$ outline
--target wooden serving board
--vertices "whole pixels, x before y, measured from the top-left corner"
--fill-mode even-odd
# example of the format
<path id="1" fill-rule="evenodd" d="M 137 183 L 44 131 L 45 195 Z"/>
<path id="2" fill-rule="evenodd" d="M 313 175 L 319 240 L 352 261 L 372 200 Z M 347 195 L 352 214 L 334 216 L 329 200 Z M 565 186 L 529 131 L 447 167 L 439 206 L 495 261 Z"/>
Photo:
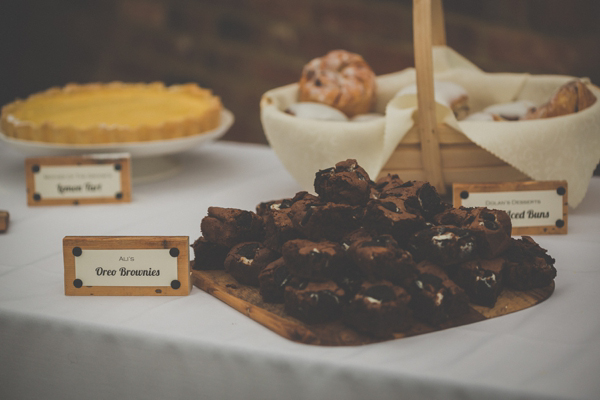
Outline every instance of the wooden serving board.
<path id="1" fill-rule="evenodd" d="M 276 304 L 264 302 L 257 288 L 240 284 L 226 272 L 222 270 L 199 271 L 193 269 L 192 278 L 194 285 L 222 301 L 243 314 L 278 334 L 290 340 L 306 344 L 330 346 L 343 346 L 360 345 L 413 336 L 476 322 L 501 316 L 530 307 L 539 303 L 550 297 L 554 290 L 554 283 L 544 288 L 522 291 L 516 291 L 505 289 L 500 295 L 494 308 L 472 305 L 468 313 L 439 327 L 433 327 L 417 321 L 408 331 L 394 334 L 393 338 L 381 339 L 362 334 L 346 326 L 339 321 L 328 323 L 308 325 L 295 318 L 291 317 L 285 313 L 283 304 Z"/>

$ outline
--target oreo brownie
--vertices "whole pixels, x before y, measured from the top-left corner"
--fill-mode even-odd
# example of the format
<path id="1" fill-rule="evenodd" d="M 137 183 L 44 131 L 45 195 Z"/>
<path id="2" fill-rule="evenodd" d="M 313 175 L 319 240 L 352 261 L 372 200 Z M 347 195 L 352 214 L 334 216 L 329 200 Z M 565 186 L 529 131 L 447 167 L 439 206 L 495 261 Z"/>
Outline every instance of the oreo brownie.
<path id="1" fill-rule="evenodd" d="M 463 228 L 469 229 L 477 241 L 478 252 L 482 257 L 490 259 L 498 256 L 507 249 L 510 243 L 512 226 L 510 217 L 505 211 L 499 210 L 491 210 L 484 207 L 470 209 L 469 215 L 462 223 Z"/>
<path id="2" fill-rule="evenodd" d="M 290 214 L 293 225 L 301 234 L 314 241 L 323 240 L 339 241 L 350 232 L 356 230 L 360 224 L 360 209 L 346 204 L 339 204 L 330 202 L 322 204 L 318 204 L 307 202 L 299 202 L 292 206 L 292 211 Z"/>
<path id="3" fill-rule="evenodd" d="M 432 218 L 432 222 L 437 225 L 451 225 L 459 227 L 462 227 L 465 221 L 471 214 L 472 208 L 463 207 L 455 208 L 448 206 L 446 209 Z"/>
<path id="4" fill-rule="evenodd" d="M 301 320 L 309 324 L 327 322 L 337 319 L 341 316 L 343 305 L 342 299 L 345 295 L 344 290 L 333 281 L 317 282 L 310 282 L 303 280 L 294 280 L 285 288 L 284 297 L 284 308 L 286 313 Z"/>
<path id="5" fill-rule="evenodd" d="M 529 236 L 524 236 L 520 239 L 512 239 L 508 249 L 503 255 L 507 259 L 507 263 L 505 275 L 506 285 L 514 289 L 521 290 L 525 290 L 547 286 L 553 281 L 556 276 L 557 272 L 554 266 L 555 260 Z"/>
<path id="6" fill-rule="evenodd" d="M 410 306 L 415 317 L 429 324 L 436 326 L 448 320 L 459 316 L 465 313 L 469 310 L 468 303 L 468 298 L 464 291 L 450 279 L 443 269 L 429 261 L 424 261 L 416 265 L 418 273 L 417 277 L 408 288 L 408 291 L 411 296 Z"/>
<path id="7" fill-rule="evenodd" d="M 194 253 L 194 263 L 192 268 L 196 270 L 215 270 L 224 268 L 224 261 L 229 251 L 229 247 L 207 241 L 204 237 L 200 236 L 191 246 Z"/>
<path id="8" fill-rule="evenodd" d="M 399 198 L 391 197 L 383 199 L 370 200 L 366 207 L 363 218 L 363 225 L 367 230 L 381 234 L 391 234 L 402 246 L 416 232 L 425 227 L 425 221 L 421 215 L 416 210 L 406 206 L 405 202 Z"/>
<path id="9" fill-rule="evenodd" d="M 259 286 L 259 281 L 258 277 L 263 268 L 279 257 L 280 255 L 265 247 L 259 242 L 244 242 L 233 247 L 229 252 L 225 260 L 224 265 L 225 270 L 240 283 L 252 286 Z"/>
<path id="10" fill-rule="evenodd" d="M 281 248 L 285 242 L 294 239 L 304 237 L 301 232 L 296 229 L 290 217 L 290 212 L 291 208 L 277 210 L 273 210 L 264 214 L 263 217 L 265 234 L 265 238 L 264 242 L 265 246 L 275 251 L 281 252 Z"/>
<path id="11" fill-rule="evenodd" d="M 352 205 L 364 205 L 368 201 L 370 194 L 371 182 L 369 176 L 365 170 L 357 164 L 357 160 L 349 159 L 345 161 L 339 162 L 333 167 L 318 171 L 315 176 L 314 185 L 315 191 L 324 202 L 342 203 Z"/>
<path id="12" fill-rule="evenodd" d="M 389 187 L 389 188 L 402 185 L 405 182 L 396 174 L 388 174 L 376 180 L 374 187 L 378 192 L 382 192 Z"/>
<path id="13" fill-rule="evenodd" d="M 388 280 L 395 284 L 402 285 L 408 280 L 414 279 L 415 271 L 415 264 L 410 253 L 400 248 L 391 235 L 378 235 L 368 238 L 364 238 L 353 243 L 348 250 L 348 254 L 368 279 L 375 280 Z"/>
<path id="14" fill-rule="evenodd" d="M 413 255 L 417 261 L 428 260 L 442 266 L 448 266 L 474 258 L 476 254 L 476 242 L 470 231 L 453 226 L 444 225 L 433 226 L 418 232 L 410 239 L 409 246 L 409 250 Z"/>
<path id="15" fill-rule="evenodd" d="M 359 240 L 367 239 L 371 239 L 371 234 L 365 229 L 361 227 L 358 229 L 351 232 L 344 236 L 340 242 L 342 246 L 345 250 L 348 250 L 352 244 Z"/>
<path id="16" fill-rule="evenodd" d="M 428 220 L 432 218 L 437 214 L 447 209 L 447 204 L 443 202 L 436 189 L 429 182 L 419 181 L 409 181 L 399 185 L 396 184 L 388 185 L 381 191 L 381 198 L 397 197 L 402 199 L 406 202 L 406 206 L 416 209 Z"/>
<path id="17" fill-rule="evenodd" d="M 264 202 L 259 203 L 256 207 L 256 215 L 263 216 L 269 213 L 274 211 L 278 211 L 290 208 L 293 203 L 293 200 L 289 198 L 283 199 Z"/>
<path id="18" fill-rule="evenodd" d="M 264 267 L 258 276 L 259 284 L 259 291 L 264 301 L 274 303 L 283 303 L 285 288 L 291 279 L 291 275 L 287 268 L 283 257 L 281 257 Z"/>
<path id="19" fill-rule="evenodd" d="M 202 219 L 201 224 L 201 230 L 204 237 L 210 242 L 219 244 L 224 246 L 231 247 L 239 243 L 249 241 L 263 241 L 264 234 L 262 218 L 253 212 L 231 208 L 209 207 L 207 216 Z"/>
<path id="20" fill-rule="evenodd" d="M 348 262 L 346 253 L 342 246 L 334 242 L 326 241 L 316 242 L 304 239 L 295 239 L 285 243 L 282 248 L 282 254 L 289 271 L 295 276 L 300 278 L 317 281 L 325 281 L 339 277 L 347 267 Z"/>
<path id="21" fill-rule="evenodd" d="M 494 307 L 496 301 L 504 286 L 503 278 L 506 261 L 502 258 L 497 258 L 489 260 L 483 259 L 472 260 L 458 265 L 452 277 L 455 283 L 465 290 L 471 301 L 476 304 L 488 307 Z"/>
<path id="22" fill-rule="evenodd" d="M 401 331 L 409 327 L 412 321 L 409 307 L 410 295 L 402 288 L 386 281 L 379 281 L 375 282 L 366 282 L 362 284 L 359 290 L 343 311 L 343 322 L 349 326 L 359 331 L 378 337 L 390 337 L 395 332 Z"/>

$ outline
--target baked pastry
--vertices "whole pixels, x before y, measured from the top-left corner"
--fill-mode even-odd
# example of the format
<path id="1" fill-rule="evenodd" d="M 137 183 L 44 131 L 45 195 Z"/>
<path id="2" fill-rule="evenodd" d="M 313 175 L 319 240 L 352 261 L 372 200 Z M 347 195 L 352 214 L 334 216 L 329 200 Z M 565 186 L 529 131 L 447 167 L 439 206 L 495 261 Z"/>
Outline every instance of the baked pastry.
<path id="1" fill-rule="evenodd" d="M 424 261 L 416 265 L 418 276 L 407 289 L 411 296 L 411 300 L 410 304 L 415 317 L 424 321 L 432 325 L 436 326 L 450 319 L 460 316 L 468 311 L 468 298 L 463 289 L 453 282 L 442 268 L 428 261 Z"/>
<path id="2" fill-rule="evenodd" d="M 363 219 L 363 225 L 367 230 L 381 234 L 390 234 L 399 244 L 404 245 L 412 235 L 425 227 L 425 221 L 418 211 L 411 207 L 408 207 L 403 199 L 395 197 L 390 197 L 383 199 L 378 199 L 370 200 L 365 208 Z"/>
<path id="3" fill-rule="evenodd" d="M 434 100 L 438 103 L 446 106 L 452 110 L 457 120 L 465 119 L 469 112 L 468 93 L 462 86 L 452 82 L 434 80 Z M 411 94 L 417 95 L 417 87 L 415 83 L 411 85 L 407 86 L 397 92 L 396 97 Z"/>
<path id="4" fill-rule="evenodd" d="M 447 225 L 440 225 L 427 228 L 416 233 L 411 239 L 409 243 L 409 249 L 417 261 L 428 260 L 440 266 L 449 266 L 457 263 L 466 261 L 475 257 L 477 248 L 476 241 L 473 235 L 469 230 Z"/>
<path id="5" fill-rule="evenodd" d="M 210 242 L 201 236 L 191 246 L 195 256 L 192 268 L 198 270 L 207 270 L 224 269 L 223 265 L 226 257 L 229 251 L 229 247 L 215 243 Z"/>
<path id="6" fill-rule="evenodd" d="M 354 262 L 366 277 L 372 280 L 387 280 L 395 284 L 402 285 L 408 280 L 414 277 L 415 272 L 414 268 L 415 264 L 411 254 L 407 251 L 400 248 L 395 240 L 389 235 L 378 235 L 380 236 L 366 237 L 356 241 L 349 247 L 348 253 Z"/>
<path id="7" fill-rule="evenodd" d="M 337 319 L 341 316 L 343 304 L 342 299 L 345 295 L 344 290 L 333 281 L 317 282 L 309 282 L 301 280 L 294 280 L 285 288 L 284 297 L 284 308 L 287 313 L 309 324 L 327 322 Z"/>
<path id="8" fill-rule="evenodd" d="M 527 120 L 531 119 L 546 118 L 565 115 L 581 111 L 589 107 L 595 103 L 596 99 L 594 95 L 581 80 L 575 80 L 565 84 L 558 89 L 548 102 L 527 113 L 523 119 Z"/>
<path id="9" fill-rule="evenodd" d="M 346 252 L 340 244 L 327 241 L 315 242 L 303 239 L 296 239 L 286 242 L 282 248 L 282 254 L 289 271 L 295 276 L 299 278 L 317 281 L 324 281 L 336 278 L 341 274 L 346 265 Z"/>
<path id="10" fill-rule="evenodd" d="M 321 57 L 315 58 L 304 66 L 299 83 L 298 101 L 303 102 L 314 102 L 326 104 L 339 110 L 349 117 L 359 114 L 369 113 L 374 106 L 376 95 L 376 85 L 375 74 L 362 56 L 343 50 L 334 50 Z"/>
<path id="11" fill-rule="evenodd" d="M 550 284 L 556 276 L 557 272 L 554 266 L 555 260 L 529 236 L 522 236 L 521 239 L 512 239 L 509 247 L 503 256 L 507 259 L 505 277 L 507 286 L 519 290 L 526 290 L 534 288 L 544 287 Z"/>
<path id="12" fill-rule="evenodd" d="M 329 202 L 322 204 L 318 203 L 316 204 L 312 203 L 306 204 L 299 202 L 292 206 L 290 213 L 291 218 L 294 228 L 304 236 L 314 241 L 325 240 L 340 241 L 345 235 L 359 227 L 358 211 L 355 207 L 345 204 Z"/>
<path id="13" fill-rule="evenodd" d="M 135 142 L 167 139 L 193 135 L 211 130 L 219 126 L 222 107 L 220 99 L 212 94 L 210 90 L 200 88 L 195 84 L 176 85 L 168 87 L 161 83 L 141 84 L 130 84 L 119 82 L 104 84 L 70 84 L 62 88 L 53 88 L 30 96 L 25 100 L 17 100 L 3 107 L 1 117 L 1 129 L 6 136 L 24 140 L 55 143 L 78 144 L 92 144 L 122 142 Z"/>
<path id="14" fill-rule="evenodd" d="M 431 218 L 437 214 L 447 209 L 448 205 L 443 202 L 436 189 L 429 182 L 421 181 L 409 181 L 401 184 L 389 184 L 382 189 L 380 197 L 384 199 L 395 197 L 404 200 L 407 207 L 418 211 L 421 215 L 427 219 Z"/>
<path id="15" fill-rule="evenodd" d="M 260 216 L 252 212 L 233 208 L 208 207 L 208 215 L 203 218 L 201 222 L 201 230 L 204 236 L 208 241 L 222 245 L 230 248 L 239 243 L 249 241 L 262 241 L 264 235 L 263 222 Z"/>
<path id="16" fill-rule="evenodd" d="M 396 174 L 388 174 L 378 179 L 375 183 L 374 188 L 380 193 L 384 190 L 388 187 L 400 186 L 405 182 Z"/>
<path id="17" fill-rule="evenodd" d="M 480 305 L 490 307 L 494 307 L 496 301 L 504 286 L 504 268 L 507 261 L 503 258 L 497 258 L 489 260 L 478 259 L 459 264 L 452 275 L 452 280 L 465 290 L 469 297 L 471 302 Z"/>
<path id="18" fill-rule="evenodd" d="M 281 248 L 286 242 L 290 240 L 304 237 L 300 231 L 295 227 L 290 217 L 290 212 L 291 208 L 281 208 L 280 210 L 267 213 L 263 217 L 265 233 L 265 237 L 264 244 L 269 248 L 275 251 L 281 252 Z"/>
<path id="19" fill-rule="evenodd" d="M 349 303 L 343 313 L 343 322 L 359 331 L 379 337 L 390 337 L 394 332 L 398 332 L 410 326 L 412 313 L 408 305 L 410 300 L 410 296 L 403 288 L 386 281 L 379 281 L 375 282 L 366 282 L 362 284 L 358 292 Z"/>
<path id="20" fill-rule="evenodd" d="M 353 205 L 365 205 L 369 199 L 370 191 L 370 178 L 367 172 L 361 167 L 360 167 L 355 159 L 350 159 L 337 163 L 335 167 L 319 170 L 316 174 L 314 182 L 314 187 L 317 194 L 326 202 L 335 202 Z"/>
<path id="21" fill-rule="evenodd" d="M 292 277 L 287 268 L 283 257 L 281 257 L 272 262 L 262 269 L 258 276 L 259 284 L 259 292 L 264 301 L 274 303 L 283 303 L 285 288 Z"/>
<path id="22" fill-rule="evenodd" d="M 244 242 L 236 245 L 230 250 L 224 262 L 224 269 L 240 283 L 252 286 L 259 286 L 259 274 L 266 266 L 279 257 L 278 254 L 265 247 L 259 242 Z"/>
<path id="23" fill-rule="evenodd" d="M 477 242 L 477 250 L 482 257 L 489 259 L 497 257 L 508 248 L 511 238 L 512 224 L 510 216 L 504 211 L 500 210 L 491 210 L 484 207 L 478 207 L 470 210 L 469 215 L 463 222 L 461 226 L 471 231 Z"/>
<path id="24" fill-rule="evenodd" d="M 286 199 L 275 200 L 264 202 L 259 203 L 256 207 L 256 214 L 264 217 L 268 213 L 275 211 L 278 211 L 282 209 L 286 209 L 290 208 L 293 203 L 293 200 L 289 198 L 284 198 Z"/>

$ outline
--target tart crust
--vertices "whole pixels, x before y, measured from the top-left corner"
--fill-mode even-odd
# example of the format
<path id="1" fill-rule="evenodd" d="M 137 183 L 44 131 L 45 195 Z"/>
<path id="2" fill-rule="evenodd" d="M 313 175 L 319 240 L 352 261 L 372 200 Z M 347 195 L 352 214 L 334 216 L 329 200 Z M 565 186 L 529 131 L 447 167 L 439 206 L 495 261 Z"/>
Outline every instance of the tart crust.
<path id="1" fill-rule="evenodd" d="M 211 91 L 191 83 L 166 87 L 162 82 L 147 83 L 134 83 L 112 82 L 111 83 L 69 84 L 62 88 L 53 88 L 34 94 L 23 100 L 17 100 L 2 107 L 0 122 L 0 128 L 6 136 L 22 140 L 51 143 L 72 144 L 99 144 L 119 142 L 139 142 L 177 138 L 194 135 L 211 130 L 219 126 L 221 113 L 223 107 L 219 97 L 213 95 Z"/>

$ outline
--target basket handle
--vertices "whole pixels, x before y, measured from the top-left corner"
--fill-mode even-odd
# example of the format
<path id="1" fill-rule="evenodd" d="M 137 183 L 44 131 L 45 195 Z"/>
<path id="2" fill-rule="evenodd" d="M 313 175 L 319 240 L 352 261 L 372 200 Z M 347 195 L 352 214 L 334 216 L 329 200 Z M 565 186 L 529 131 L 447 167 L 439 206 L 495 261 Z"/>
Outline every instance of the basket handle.
<path id="1" fill-rule="evenodd" d="M 435 109 L 433 61 L 432 50 L 433 43 L 438 44 L 446 44 L 443 15 L 442 0 L 413 0 L 413 28 L 417 92 L 418 110 L 418 130 L 420 137 L 423 168 L 428 181 L 435 187 L 440 194 L 446 194 L 446 187 L 443 174 L 439 141 L 439 133 Z"/>

